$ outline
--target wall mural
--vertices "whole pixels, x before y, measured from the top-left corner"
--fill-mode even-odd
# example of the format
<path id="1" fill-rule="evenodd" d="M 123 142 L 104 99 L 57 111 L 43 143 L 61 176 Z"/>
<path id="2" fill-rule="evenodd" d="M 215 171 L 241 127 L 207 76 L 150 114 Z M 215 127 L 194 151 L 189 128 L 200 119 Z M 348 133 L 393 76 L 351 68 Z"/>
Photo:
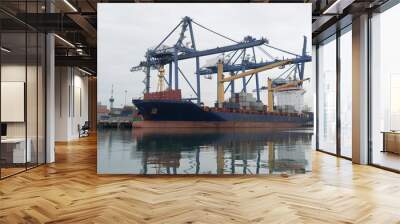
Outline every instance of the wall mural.
<path id="1" fill-rule="evenodd" d="M 97 111 L 98 141 L 98 173 L 105 174 L 291 174 L 311 172 L 311 161 L 310 156 L 313 139 L 314 107 L 314 94 L 315 87 L 311 69 L 311 4 L 304 4 L 293 7 L 289 4 L 216 4 L 211 7 L 207 4 L 99 4 L 98 11 L 98 105 Z"/>

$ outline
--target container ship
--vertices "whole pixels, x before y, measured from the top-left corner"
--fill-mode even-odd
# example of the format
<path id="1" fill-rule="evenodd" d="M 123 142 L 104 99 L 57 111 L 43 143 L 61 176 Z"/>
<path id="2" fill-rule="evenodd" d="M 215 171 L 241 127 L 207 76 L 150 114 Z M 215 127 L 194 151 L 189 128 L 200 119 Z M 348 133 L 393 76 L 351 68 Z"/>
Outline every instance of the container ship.
<path id="1" fill-rule="evenodd" d="M 138 113 L 143 117 L 143 121 L 138 121 L 133 123 L 133 127 L 142 128 L 237 128 L 293 128 L 298 127 L 311 126 L 313 122 L 313 113 L 302 113 L 277 111 L 271 112 L 261 102 L 257 102 L 251 93 L 235 93 L 228 101 L 223 103 L 221 107 L 208 107 L 199 105 L 187 100 L 182 99 L 180 90 L 167 90 L 161 92 L 145 93 L 143 99 L 133 99 L 133 103 L 138 109 Z"/>
<path id="2" fill-rule="evenodd" d="M 311 56 L 307 55 L 307 37 L 303 36 L 303 46 L 301 54 L 297 54 L 269 45 L 269 40 L 265 38 L 256 38 L 249 35 L 244 37 L 242 41 L 235 41 L 194 21 L 186 15 L 175 28 L 154 47 L 147 49 L 144 61 L 131 68 L 131 72 L 142 71 L 146 74 L 143 82 L 145 86 L 143 99 L 134 99 L 133 103 L 138 108 L 139 114 L 143 117 L 143 121 L 133 123 L 134 127 L 166 128 L 171 127 L 178 127 L 235 128 L 239 127 L 248 128 L 292 128 L 312 125 L 314 114 L 305 112 L 295 106 L 302 102 L 302 98 L 304 77 L 305 63 L 311 61 Z M 192 26 L 196 26 L 226 39 L 229 44 L 206 49 L 197 49 Z M 211 79 L 214 73 L 217 77 L 217 102 L 214 107 L 203 106 L 201 102 L 200 76 Z M 260 99 L 260 85 L 258 77 L 261 73 L 276 68 L 286 70 L 272 80 L 268 77 L 268 86 L 262 88 L 268 92 L 268 107 L 264 106 Z M 196 70 L 196 85 L 192 85 L 180 67 L 180 61 L 194 59 Z M 182 98 L 179 83 L 179 77 L 184 78 L 195 94 L 196 103 Z M 150 93 L 150 79 L 152 70 L 158 70 L 158 81 L 157 92 Z M 257 99 L 247 92 L 249 81 L 255 76 Z M 234 82 L 242 79 L 243 87 L 240 93 L 236 93 Z M 228 88 L 232 91 L 229 100 L 225 101 L 225 93 Z M 179 33 L 177 42 L 171 40 L 172 34 Z M 207 59 L 206 64 L 200 68 L 200 58 Z M 272 47 L 275 53 L 282 54 L 274 57 L 268 50 Z M 164 67 L 168 67 L 168 76 L 165 75 L 166 71 Z M 277 103 L 274 107 L 274 93 Z M 167 45 L 166 39 L 171 39 L 167 42 L 174 45 Z M 283 82 L 278 82 L 278 79 L 283 79 Z M 298 94 L 300 100 L 295 100 Z M 168 88 L 163 88 L 166 83 Z M 180 26 L 180 32 L 176 30 Z M 185 38 L 191 36 L 190 40 Z M 281 101 L 285 101 L 282 105 Z"/>

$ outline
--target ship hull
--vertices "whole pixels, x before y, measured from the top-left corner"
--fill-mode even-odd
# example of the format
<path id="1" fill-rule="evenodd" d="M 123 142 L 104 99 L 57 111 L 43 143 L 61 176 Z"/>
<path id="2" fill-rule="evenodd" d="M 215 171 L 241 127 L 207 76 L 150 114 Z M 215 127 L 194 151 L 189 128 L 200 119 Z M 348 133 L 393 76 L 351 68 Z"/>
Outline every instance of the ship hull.
<path id="1" fill-rule="evenodd" d="M 182 101 L 156 100 L 133 100 L 134 103 L 143 117 L 145 121 L 138 121 L 133 123 L 133 127 L 142 128 L 174 127 L 189 128 L 195 127 L 198 128 L 260 128 L 289 128 L 306 126 L 312 123 L 312 118 L 303 116 L 292 116 L 281 114 L 256 113 L 217 111 L 213 110 L 207 111 L 194 103 Z"/>
<path id="2" fill-rule="evenodd" d="M 133 122 L 132 126 L 136 128 L 291 128 L 302 127 L 302 124 L 297 124 L 286 122 L 254 122 L 236 121 L 238 122 L 232 121 L 217 121 L 213 122 L 203 121 L 136 121 L 138 122 Z"/>

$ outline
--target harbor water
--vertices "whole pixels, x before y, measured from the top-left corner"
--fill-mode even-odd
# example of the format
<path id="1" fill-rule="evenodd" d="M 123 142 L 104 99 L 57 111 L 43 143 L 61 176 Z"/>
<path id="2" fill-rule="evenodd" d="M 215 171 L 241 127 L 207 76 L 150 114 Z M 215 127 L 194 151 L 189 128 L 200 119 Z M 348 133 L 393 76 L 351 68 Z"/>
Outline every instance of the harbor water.
<path id="1" fill-rule="evenodd" d="M 99 174 L 163 174 L 167 175 L 184 174 L 194 175 L 209 174 L 221 175 L 226 174 L 252 175 L 291 174 L 311 172 L 311 154 L 313 138 L 313 129 L 281 129 L 277 130 L 261 129 L 210 129 L 206 128 L 188 129 L 184 128 L 166 129 L 132 128 L 134 129 L 98 129 L 98 164 L 97 169 Z"/>

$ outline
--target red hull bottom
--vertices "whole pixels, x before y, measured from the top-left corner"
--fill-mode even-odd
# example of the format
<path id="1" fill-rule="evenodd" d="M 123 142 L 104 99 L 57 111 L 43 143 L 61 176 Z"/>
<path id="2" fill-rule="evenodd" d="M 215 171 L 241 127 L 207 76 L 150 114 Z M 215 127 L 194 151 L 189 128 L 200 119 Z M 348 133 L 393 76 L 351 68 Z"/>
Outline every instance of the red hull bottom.
<path id="1" fill-rule="evenodd" d="M 220 122 L 208 122 L 198 121 L 200 122 L 192 121 L 136 121 L 138 122 L 133 122 L 132 126 L 136 128 L 295 128 L 303 126 L 300 124 L 285 122 L 234 122 L 230 121 Z"/>

